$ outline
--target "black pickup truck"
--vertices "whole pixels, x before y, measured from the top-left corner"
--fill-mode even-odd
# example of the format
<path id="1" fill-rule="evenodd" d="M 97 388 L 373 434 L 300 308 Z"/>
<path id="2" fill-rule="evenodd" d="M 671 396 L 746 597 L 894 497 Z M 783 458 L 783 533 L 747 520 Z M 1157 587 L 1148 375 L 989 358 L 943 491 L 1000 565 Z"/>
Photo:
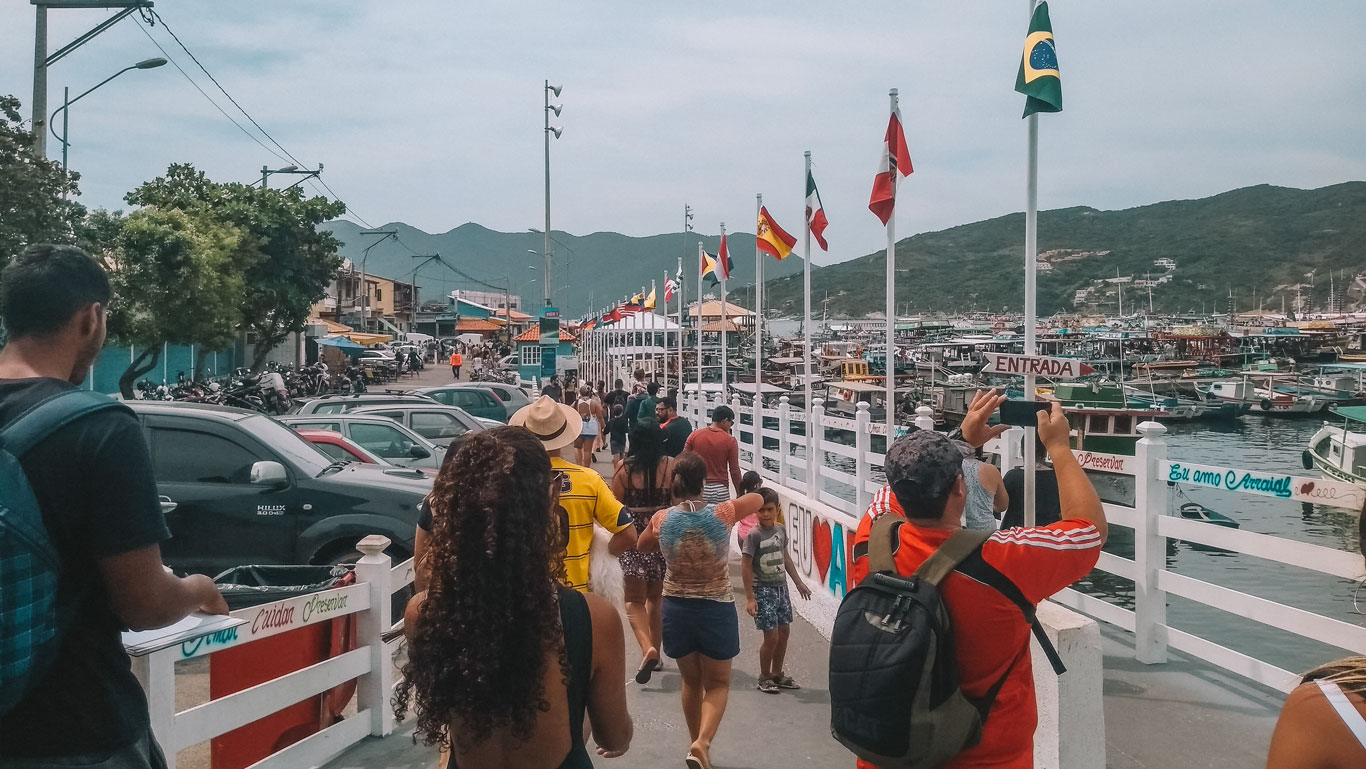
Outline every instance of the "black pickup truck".
<path id="1" fill-rule="evenodd" d="M 146 431 L 162 506 L 173 538 L 162 546 L 163 560 L 175 570 L 214 573 L 242 564 L 319 564 L 354 560 L 356 542 L 368 534 L 382 534 L 393 541 L 389 553 L 397 562 L 410 556 L 420 500 L 431 490 L 431 479 L 418 471 L 406 468 L 336 463 L 287 427 L 259 413 L 237 408 L 178 403 L 129 401 Z"/>

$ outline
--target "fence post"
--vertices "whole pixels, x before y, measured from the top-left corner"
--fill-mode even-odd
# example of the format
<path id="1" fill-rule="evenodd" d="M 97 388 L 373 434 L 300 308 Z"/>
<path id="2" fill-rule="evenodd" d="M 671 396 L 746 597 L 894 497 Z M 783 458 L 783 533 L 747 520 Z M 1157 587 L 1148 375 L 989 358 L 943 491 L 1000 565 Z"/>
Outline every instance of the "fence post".
<path id="1" fill-rule="evenodd" d="M 744 449 L 743 432 L 743 420 L 742 401 L 739 395 L 732 395 L 730 403 L 730 408 L 735 412 L 735 431 L 734 435 L 740 448 Z M 756 470 L 757 458 L 752 452 L 751 446 L 751 466 L 749 469 Z M 721 396 L 723 403 L 725 397 L 724 392 Z"/>
<path id="2" fill-rule="evenodd" d="M 759 391 L 762 383 L 756 377 L 756 392 L 753 399 L 753 409 L 752 422 L 753 454 L 754 470 L 762 475 L 763 465 L 763 457 L 762 450 L 763 444 L 762 433 L 763 417 L 762 413 L 763 409 L 762 396 Z"/>
<path id="3" fill-rule="evenodd" d="M 933 408 L 923 405 L 916 408 L 915 412 L 916 414 L 914 421 L 915 426 L 919 429 L 933 431 L 935 426 L 933 415 Z M 890 448 L 892 437 L 888 436 L 888 447 Z"/>
<path id="4" fill-rule="evenodd" d="M 390 539 L 381 535 L 368 535 L 357 544 L 357 548 L 363 555 L 355 566 L 357 580 L 369 586 L 369 609 L 357 615 L 357 635 L 359 644 L 369 646 L 369 672 L 358 680 L 358 710 L 371 709 L 371 736 L 384 736 L 393 732 L 395 719 L 390 700 L 394 683 L 394 673 L 388 646 L 381 639 L 381 634 L 392 626 L 391 612 L 392 594 L 390 573 L 392 568 L 391 558 L 383 552 L 390 544 Z"/>
<path id="5" fill-rule="evenodd" d="M 152 734 L 162 748 L 168 769 L 176 769 L 177 743 L 174 728 L 176 712 L 175 695 L 175 654 L 181 647 L 177 645 L 142 656 L 131 657 L 132 670 L 142 687 L 147 698 Z"/>
<path id="6" fill-rule="evenodd" d="M 809 410 L 806 428 L 806 476 L 807 496 L 816 501 L 820 501 L 820 491 L 823 485 L 820 470 L 824 455 L 821 445 L 824 439 L 823 415 L 824 416 L 823 398 L 813 397 Z"/>
<path id="7" fill-rule="evenodd" d="M 860 516 L 869 504 L 872 497 L 866 488 L 870 477 L 870 466 L 867 455 L 871 448 L 869 404 L 860 400 L 856 406 L 856 421 L 855 442 L 856 456 L 855 460 L 856 496 L 856 511 Z M 889 448 L 892 437 L 888 436 Z"/>
<path id="8" fill-rule="evenodd" d="M 1021 442 L 1024 434 L 1024 429 L 1020 427 L 1012 427 L 1000 436 L 1000 470 L 1004 473 L 1013 468 L 1022 466 Z"/>
<path id="9" fill-rule="evenodd" d="M 788 455 L 790 448 L 790 441 L 789 432 L 791 424 L 790 400 L 789 396 L 784 395 L 779 398 L 779 465 L 778 469 L 780 484 L 785 485 L 788 481 Z"/>
<path id="10" fill-rule="evenodd" d="M 1166 612 L 1167 595 L 1158 585 L 1158 575 L 1165 567 L 1166 552 L 1165 539 L 1157 530 L 1159 517 L 1167 514 L 1167 484 L 1156 476 L 1158 469 L 1166 459 L 1165 426 L 1148 420 L 1138 425 L 1138 431 L 1143 436 L 1136 444 L 1136 461 L 1138 473 L 1135 484 L 1135 508 L 1137 523 L 1135 531 L 1135 657 L 1141 662 L 1148 664 L 1166 663 L 1167 659 Z"/>

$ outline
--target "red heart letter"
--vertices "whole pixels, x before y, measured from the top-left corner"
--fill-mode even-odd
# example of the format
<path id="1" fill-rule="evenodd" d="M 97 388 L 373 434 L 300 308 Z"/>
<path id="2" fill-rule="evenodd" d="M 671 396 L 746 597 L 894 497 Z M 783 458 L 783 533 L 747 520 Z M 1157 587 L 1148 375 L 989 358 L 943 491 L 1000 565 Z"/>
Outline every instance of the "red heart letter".
<path id="1" fill-rule="evenodd" d="M 821 584 L 824 584 L 832 556 L 832 538 L 830 525 L 821 518 L 815 518 L 812 527 L 812 552 L 819 575 Z"/>
<path id="2" fill-rule="evenodd" d="M 1308 494 L 1314 490 L 1315 484 L 1313 481 L 1308 481 L 1301 486 L 1300 491 L 1301 494 Z"/>

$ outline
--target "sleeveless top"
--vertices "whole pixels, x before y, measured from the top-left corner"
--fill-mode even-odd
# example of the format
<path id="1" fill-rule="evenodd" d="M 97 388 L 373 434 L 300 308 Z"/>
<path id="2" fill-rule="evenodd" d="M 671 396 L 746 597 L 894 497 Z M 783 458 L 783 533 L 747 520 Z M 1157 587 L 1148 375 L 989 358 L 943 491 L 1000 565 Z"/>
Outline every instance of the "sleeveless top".
<path id="1" fill-rule="evenodd" d="M 566 689 L 568 703 L 571 746 L 563 761 L 559 765 L 559 769 L 594 769 L 584 742 L 583 725 L 592 670 L 592 624 L 590 612 L 585 597 L 574 589 L 559 585 L 558 592 L 562 629 L 570 673 Z M 452 754 L 446 765 L 446 769 L 459 769 Z M 554 675 L 553 667 L 548 669 L 547 674 Z"/>
<path id="2" fill-rule="evenodd" d="M 1315 682 L 1333 708 L 1356 739 L 1361 747 L 1366 751 L 1366 720 L 1356 708 L 1337 684 L 1329 680 L 1319 679 Z"/>
<path id="3" fill-rule="evenodd" d="M 634 512 L 647 512 L 651 514 L 669 506 L 671 499 L 671 488 L 667 486 L 659 486 L 660 482 L 666 480 L 668 463 L 662 460 L 656 468 L 655 488 L 634 488 L 633 474 L 631 463 L 624 463 L 618 471 L 624 474 L 624 493 L 620 502 Z"/>
<path id="4" fill-rule="evenodd" d="M 728 501 L 718 505 L 708 504 L 695 511 L 677 506 L 667 509 L 659 526 L 659 544 L 667 566 L 663 589 L 663 596 L 681 598 L 698 598 L 731 603 L 734 599 L 728 565 L 730 534 L 735 523 L 734 503 Z"/>
<path id="5" fill-rule="evenodd" d="M 583 420 L 581 435 L 586 436 L 596 436 L 598 433 L 598 423 L 592 414 L 593 399 L 579 398 L 573 406 Z"/>
<path id="6" fill-rule="evenodd" d="M 974 458 L 968 457 L 963 459 L 962 466 L 966 489 L 965 520 L 965 528 L 986 531 L 996 531 L 997 525 L 994 510 L 994 494 L 983 486 L 979 477 L 979 469 L 982 463 Z"/>

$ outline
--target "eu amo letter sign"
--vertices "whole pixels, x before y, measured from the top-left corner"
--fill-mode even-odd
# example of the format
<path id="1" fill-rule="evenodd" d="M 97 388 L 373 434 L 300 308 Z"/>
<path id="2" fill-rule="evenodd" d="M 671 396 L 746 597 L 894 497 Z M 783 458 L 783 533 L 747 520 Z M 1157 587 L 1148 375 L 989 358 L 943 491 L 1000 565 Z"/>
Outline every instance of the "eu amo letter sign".
<path id="1" fill-rule="evenodd" d="M 1093 368 L 1076 359 L 984 352 L 988 362 L 982 371 L 986 373 L 1023 376 L 1028 375 L 1042 376 L 1057 379 L 1073 379 L 1095 372 Z"/>

